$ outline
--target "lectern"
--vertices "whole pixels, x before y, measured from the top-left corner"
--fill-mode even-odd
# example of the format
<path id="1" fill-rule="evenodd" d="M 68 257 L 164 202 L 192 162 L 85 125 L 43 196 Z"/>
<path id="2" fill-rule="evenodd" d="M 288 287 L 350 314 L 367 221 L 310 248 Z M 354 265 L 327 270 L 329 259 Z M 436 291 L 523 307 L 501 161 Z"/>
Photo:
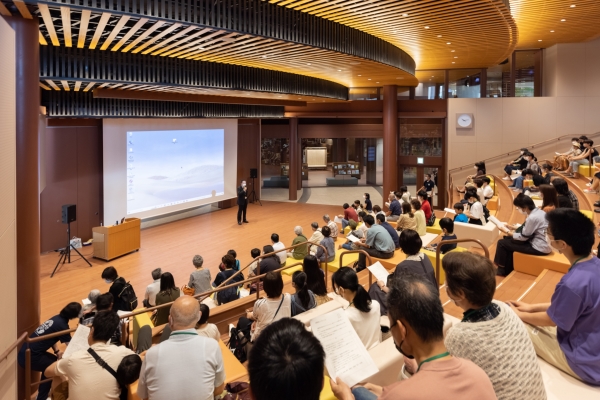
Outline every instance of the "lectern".
<path id="1" fill-rule="evenodd" d="M 93 237 L 94 257 L 108 261 L 128 253 L 139 250 L 141 243 L 141 220 L 138 218 L 126 218 L 121 225 L 93 227 Z"/>

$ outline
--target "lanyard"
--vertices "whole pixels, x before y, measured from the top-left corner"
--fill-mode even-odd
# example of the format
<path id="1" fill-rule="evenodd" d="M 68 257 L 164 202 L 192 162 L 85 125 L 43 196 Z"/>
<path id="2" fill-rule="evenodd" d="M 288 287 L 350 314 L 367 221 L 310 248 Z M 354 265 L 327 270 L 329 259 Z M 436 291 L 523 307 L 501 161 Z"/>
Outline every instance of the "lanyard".
<path id="1" fill-rule="evenodd" d="M 580 261 L 590 256 L 588 255 L 586 256 L 584 256 L 579 258 L 575 260 L 571 266 L 568 271 L 570 271 L 575 265 L 576 264 Z"/>
<path id="2" fill-rule="evenodd" d="M 431 357 L 424 360 L 420 363 L 419 364 L 417 371 L 418 372 L 423 364 L 427 362 L 429 362 L 445 357 L 449 356 L 450 354 L 449 352 L 445 352 Z"/>
<path id="3" fill-rule="evenodd" d="M 181 335 L 199 335 L 195 332 L 174 332 L 170 334 L 170 336 Z"/>

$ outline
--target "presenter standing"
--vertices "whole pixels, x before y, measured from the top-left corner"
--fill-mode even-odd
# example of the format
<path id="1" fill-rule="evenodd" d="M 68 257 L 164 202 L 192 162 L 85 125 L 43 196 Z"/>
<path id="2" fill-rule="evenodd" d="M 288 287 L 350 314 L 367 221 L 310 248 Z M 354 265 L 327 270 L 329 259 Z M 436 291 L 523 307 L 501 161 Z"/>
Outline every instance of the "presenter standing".
<path id="1" fill-rule="evenodd" d="M 237 217 L 238 225 L 242 225 L 242 223 L 249 223 L 246 219 L 246 211 L 248 202 L 247 195 L 247 189 L 246 182 L 242 180 L 241 186 L 237 188 L 237 196 L 238 196 L 237 200 L 238 210 Z M 241 218 L 243 214 L 243 219 Z"/>

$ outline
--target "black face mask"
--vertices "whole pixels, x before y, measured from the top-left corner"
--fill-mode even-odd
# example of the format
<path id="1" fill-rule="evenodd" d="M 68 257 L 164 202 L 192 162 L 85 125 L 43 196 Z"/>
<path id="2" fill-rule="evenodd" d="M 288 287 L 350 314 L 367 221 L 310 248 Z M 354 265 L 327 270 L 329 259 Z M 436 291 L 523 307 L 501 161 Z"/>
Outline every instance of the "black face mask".
<path id="1" fill-rule="evenodd" d="M 402 345 L 404 341 L 401 342 L 400 345 L 397 345 L 394 340 L 394 342 L 395 348 L 405 357 L 409 358 L 410 359 L 414 359 L 414 357 L 413 355 L 409 355 L 404 352 L 401 348 Z"/>

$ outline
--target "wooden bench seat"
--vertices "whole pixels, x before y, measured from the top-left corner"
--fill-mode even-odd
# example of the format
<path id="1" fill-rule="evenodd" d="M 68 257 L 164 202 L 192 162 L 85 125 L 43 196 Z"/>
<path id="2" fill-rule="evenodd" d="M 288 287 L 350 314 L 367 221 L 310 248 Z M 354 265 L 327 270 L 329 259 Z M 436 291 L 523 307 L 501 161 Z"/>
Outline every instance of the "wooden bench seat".
<path id="1" fill-rule="evenodd" d="M 337 271 L 340 267 L 340 258 L 341 254 L 346 252 L 347 250 L 340 249 L 340 250 L 336 249 L 336 253 L 335 257 L 333 261 L 327 263 L 327 267 L 329 271 L 333 272 Z M 358 253 L 353 253 L 344 256 L 342 260 L 345 266 L 350 265 L 357 261 L 359 256 Z"/>
<path id="2" fill-rule="evenodd" d="M 513 256 L 514 270 L 523 273 L 535 276 L 539 276 L 544 269 L 548 269 L 565 274 L 570 267 L 570 264 L 564 255 L 554 252 L 552 254 L 545 256 L 536 256 L 515 252 Z"/>
<path id="3" fill-rule="evenodd" d="M 517 300 L 521 300 L 527 303 L 535 304 L 540 303 L 549 303 L 558 283 L 563 278 L 564 274 L 554 271 L 548 270 L 544 270 L 524 294 Z"/>
<path id="4" fill-rule="evenodd" d="M 516 300 L 527 291 L 530 286 L 534 283 L 536 276 L 531 275 L 515 271 L 514 271 L 506 277 L 497 287 L 495 292 L 494 299 L 501 301 Z"/>

